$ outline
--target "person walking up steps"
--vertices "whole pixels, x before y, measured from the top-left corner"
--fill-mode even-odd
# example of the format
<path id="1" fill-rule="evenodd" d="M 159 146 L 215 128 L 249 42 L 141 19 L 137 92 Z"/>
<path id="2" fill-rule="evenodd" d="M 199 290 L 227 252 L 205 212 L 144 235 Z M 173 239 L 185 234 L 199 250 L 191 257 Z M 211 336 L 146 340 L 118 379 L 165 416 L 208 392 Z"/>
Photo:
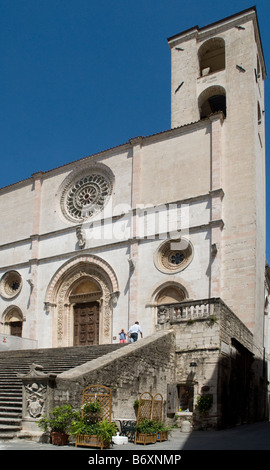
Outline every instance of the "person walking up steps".
<path id="1" fill-rule="evenodd" d="M 126 343 L 126 335 L 127 335 L 124 330 L 125 329 L 122 329 L 119 334 L 120 338 L 120 343 Z"/>
<path id="2" fill-rule="evenodd" d="M 140 326 L 138 320 L 135 324 L 130 327 L 128 331 L 130 340 L 128 341 L 132 342 L 136 342 L 138 338 L 138 335 L 140 332 L 141 336 L 142 337 L 143 337 L 142 330 Z"/>

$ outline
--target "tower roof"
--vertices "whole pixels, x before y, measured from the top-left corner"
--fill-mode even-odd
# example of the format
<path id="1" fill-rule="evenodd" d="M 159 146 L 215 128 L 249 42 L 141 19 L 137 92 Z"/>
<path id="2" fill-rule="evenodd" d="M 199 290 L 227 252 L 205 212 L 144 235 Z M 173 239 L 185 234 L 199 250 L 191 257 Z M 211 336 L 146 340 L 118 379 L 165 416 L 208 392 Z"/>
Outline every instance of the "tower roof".
<path id="1" fill-rule="evenodd" d="M 172 36 L 168 38 L 168 42 L 171 49 L 185 40 L 189 37 L 195 36 L 199 37 L 204 35 L 207 32 L 211 33 L 211 30 L 217 34 L 221 29 L 228 28 L 236 27 L 241 24 L 251 19 L 253 20 L 256 41 L 258 46 L 258 50 L 261 56 L 261 60 L 263 75 L 264 80 L 266 76 L 265 60 L 263 52 L 261 38 L 258 21 L 256 5 L 252 7 L 205 26 L 201 27 L 201 28 L 197 25 L 182 32 Z"/>

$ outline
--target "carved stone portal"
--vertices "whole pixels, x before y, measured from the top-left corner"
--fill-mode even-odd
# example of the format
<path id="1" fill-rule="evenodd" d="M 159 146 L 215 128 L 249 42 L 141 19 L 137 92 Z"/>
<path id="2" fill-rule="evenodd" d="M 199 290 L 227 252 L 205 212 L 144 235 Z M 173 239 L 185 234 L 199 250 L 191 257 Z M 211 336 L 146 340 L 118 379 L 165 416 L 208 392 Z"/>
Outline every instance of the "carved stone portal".
<path id="1" fill-rule="evenodd" d="M 50 304 L 53 318 L 54 331 L 53 344 L 55 347 L 70 346 L 74 345 L 74 307 L 77 302 L 90 302 L 94 300 L 99 302 L 99 344 L 108 344 L 112 342 L 112 312 L 117 300 L 119 294 L 118 285 L 115 275 L 110 266 L 104 261 L 94 255 L 91 256 L 75 258 L 62 267 L 51 281 L 45 300 L 45 305 Z M 90 285 L 91 283 L 96 285 L 95 292 L 90 290 L 86 292 L 85 289 L 81 292 L 80 287 Z M 76 294 L 79 290 L 80 294 Z M 77 296 L 79 300 L 75 300 Z"/>

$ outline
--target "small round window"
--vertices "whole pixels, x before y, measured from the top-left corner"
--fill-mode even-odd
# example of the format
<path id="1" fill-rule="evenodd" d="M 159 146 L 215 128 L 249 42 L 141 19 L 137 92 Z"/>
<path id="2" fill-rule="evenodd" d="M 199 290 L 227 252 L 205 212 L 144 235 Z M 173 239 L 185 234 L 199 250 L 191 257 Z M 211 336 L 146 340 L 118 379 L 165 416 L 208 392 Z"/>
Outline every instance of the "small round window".
<path id="1" fill-rule="evenodd" d="M 8 271 L 10 272 L 5 273 L 2 278 L 0 282 L 0 292 L 2 296 L 3 297 L 8 299 L 11 298 L 15 297 L 20 291 L 22 287 L 22 280 L 20 274 L 16 271 Z"/>
<path id="2" fill-rule="evenodd" d="M 186 268 L 190 263 L 192 261 L 193 251 L 191 243 L 187 240 L 182 238 L 177 240 L 168 240 L 162 243 L 158 249 L 155 255 L 154 261 L 157 268 L 161 271 L 165 273 L 174 273 L 179 272 Z"/>

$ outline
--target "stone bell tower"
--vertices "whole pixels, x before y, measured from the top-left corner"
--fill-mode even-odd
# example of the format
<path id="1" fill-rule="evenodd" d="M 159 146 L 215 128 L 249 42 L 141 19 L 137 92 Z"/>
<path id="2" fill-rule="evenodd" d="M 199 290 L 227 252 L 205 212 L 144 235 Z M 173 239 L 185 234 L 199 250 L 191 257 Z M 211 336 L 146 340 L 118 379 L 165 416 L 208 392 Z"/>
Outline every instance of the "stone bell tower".
<path id="1" fill-rule="evenodd" d="M 168 39 L 169 46 L 171 50 L 171 127 L 174 128 L 198 122 L 203 119 L 211 118 L 211 114 L 222 111 L 223 115 L 220 137 L 220 184 L 224 194 L 222 202 L 222 218 L 224 223 L 221 245 L 221 290 L 222 298 L 254 334 L 255 343 L 260 347 L 263 327 L 265 252 L 265 157 L 264 98 L 264 83 L 266 72 L 256 11 L 254 7 L 210 25 L 200 28 L 196 26 Z"/>

